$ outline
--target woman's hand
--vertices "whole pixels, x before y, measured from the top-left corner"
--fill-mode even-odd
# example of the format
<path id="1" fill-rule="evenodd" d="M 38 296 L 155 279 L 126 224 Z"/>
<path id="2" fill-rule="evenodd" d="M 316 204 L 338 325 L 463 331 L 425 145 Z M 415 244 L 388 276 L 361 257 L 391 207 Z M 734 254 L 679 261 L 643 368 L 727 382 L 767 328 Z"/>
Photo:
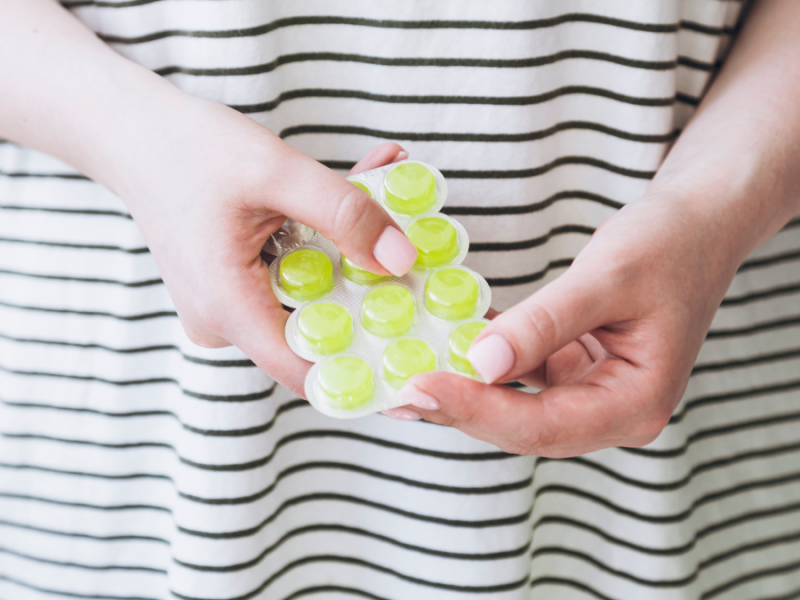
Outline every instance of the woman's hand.
<path id="1" fill-rule="evenodd" d="M 402 275 L 415 262 L 417 251 L 380 205 L 339 175 L 292 148 L 253 121 L 224 106 L 184 95 L 172 106 L 164 101 L 142 132 L 129 131 L 127 140 L 136 148 L 144 148 L 155 132 L 159 131 L 158 145 L 143 153 L 132 151 L 125 170 L 113 178 L 113 189 L 123 198 L 143 233 L 190 340 L 209 348 L 236 345 L 273 378 L 303 396 L 303 383 L 310 364 L 290 351 L 283 334 L 287 315 L 272 292 L 267 265 L 259 254 L 266 240 L 289 217 L 310 226 L 332 241 L 355 263 L 375 273 Z M 399 145 L 388 143 L 374 148 L 354 170 L 368 170 L 409 156 Z"/>
<path id="2" fill-rule="evenodd" d="M 600 228 L 566 273 L 514 308 L 495 318 L 473 344 L 467 357 L 489 383 L 519 379 L 544 390 L 536 395 L 443 373 L 418 374 L 408 382 L 400 394 L 415 407 L 386 411 L 396 418 L 420 418 L 453 426 L 511 452 L 556 457 L 571 456 L 610 446 L 640 446 L 653 440 L 667 423 L 686 386 L 693 365 L 716 310 L 740 263 L 758 244 L 777 231 L 800 210 L 800 171 L 796 163 L 800 150 L 800 71 L 795 58 L 800 52 L 800 13 L 794 0 L 763 0 L 756 2 L 721 73 L 671 151 L 644 197 L 624 208 Z"/>
<path id="3" fill-rule="evenodd" d="M 577 455 L 610 446 L 638 446 L 651 442 L 665 426 L 682 395 L 695 360 L 715 312 L 738 266 L 721 234 L 692 210 L 692 198 L 659 192 L 624 208 L 599 229 L 565 274 L 523 302 L 494 318 L 473 344 L 467 357 L 487 383 L 520 380 L 543 391 L 534 395 L 502 385 L 485 385 L 464 377 L 441 372 L 415 376 L 400 393 L 427 420 L 456 427 L 477 438 L 489 441 L 509 452 L 557 457 Z M 409 409 L 398 409 L 399 416 L 410 417 Z"/>
<path id="4" fill-rule="evenodd" d="M 378 274 L 403 274 L 415 261 L 417 251 L 378 204 L 337 174 L 294 149 L 250 119 L 225 106 L 189 95 L 149 70 L 120 56 L 54 0 L 5 0 L 0 7 L 0 136 L 54 155 L 111 189 L 125 202 L 142 231 L 190 339 L 204 346 L 237 345 L 272 377 L 302 396 L 304 377 L 310 365 L 290 351 L 283 336 L 287 314 L 272 294 L 267 267 L 259 255 L 263 244 L 288 216 L 311 226 L 330 239 L 355 263 Z M 367 170 L 408 156 L 397 144 L 382 144 L 356 165 L 358 170 Z"/>

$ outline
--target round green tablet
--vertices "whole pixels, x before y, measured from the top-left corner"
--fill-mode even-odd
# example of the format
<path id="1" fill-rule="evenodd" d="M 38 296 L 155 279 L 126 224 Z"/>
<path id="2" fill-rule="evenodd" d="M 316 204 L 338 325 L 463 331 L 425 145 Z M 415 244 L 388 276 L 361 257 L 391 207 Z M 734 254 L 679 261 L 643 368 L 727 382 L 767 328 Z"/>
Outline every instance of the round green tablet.
<path id="1" fill-rule="evenodd" d="M 414 216 L 424 213 L 436 204 L 437 200 L 436 185 L 436 179 L 431 170 L 419 163 L 410 162 L 400 164 L 389 171 L 384 181 L 386 204 L 388 208 L 397 213 Z"/>
<path id="2" fill-rule="evenodd" d="M 353 323 L 350 313 L 341 305 L 325 302 L 309 304 L 300 311 L 297 321 L 298 340 L 306 349 L 321 355 L 329 355 L 344 351 L 352 342 L 354 336 Z"/>
<path id="3" fill-rule="evenodd" d="M 472 317 L 477 309 L 479 297 L 479 285 L 475 277 L 469 272 L 459 268 L 452 267 L 441 269 L 433 273 L 428 279 L 425 286 L 424 299 L 425 306 L 433 315 L 446 320 L 459 320 Z"/>
<path id="4" fill-rule="evenodd" d="M 366 193 L 371 197 L 374 197 L 370 189 L 364 184 L 360 182 L 356 181 L 350 181 L 351 184 L 357 187 Z"/>
<path id="5" fill-rule="evenodd" d="M 343 275 L 348 279 L 356 283 L 363 285 L 371 285 L 389 280 L 391 276 L 378 275 L 357 266 L 343 255 L 341 257 L 341 270 Z"/>
<path id="6" fill-rule="evenodd" d="M 304 301 L 313 300 L 321 297 L 334 288 L 333 266 L 327 255 L 319 250 L 306 248 L 291 252 L 281 259 L 279 274 L 281 287 L 286 294 L 295 300 Z"/>
<path id="7" fill-rule="evenodd" d="M 427 217 L 416 220 L 409 225 L 406 233 L 409 239 L 418 250 L 418 256 L 415 264 L 420 267 L 427 268 L 433 268 L 445 265 L 454 259 L 459 253 L 458 237 L 456 228 L 452 223 L 442 217 Z"/>
<path id="8" fill-rule="evenodd" d="M 436 370 L 436 356 L 430 345 L 421 339 L 413 338 L 403 338 L 394 341 L 387 346 L 383 354 L 382 361 L 384 378 L 391 387 L 399 389 L 405 384 L 406 380 L 416 374 Z"/>
<path id="9" fill-rule="evenodd" d="M 379 337 L 399 337 L 408 333 L 414 325 L 415 315 L 415 302 L 412 294 L 405 286 L 389 284 L 377 287 L 368 293 L 362 302 L 361 321 L 366 330 Z"/>
<path id="10" fill-rule="evenodd" d="M 471 321 L 457 326 L 451 332 L 448 339 L 448 362 L 458 371 L 474 376 L 476 373 L 470 362 L 467 360 L 466 355 L 473 341 L 483 329 L 487 326 L 488 322 L 478 321 Z"/>
<path id="11" fill-rule="evenodd" d="M 330 359 L 321 365 L 317 377 L 319 386 L 326 396 L 327 404 L 333 408 L 341 410 L 354 410 L 364 405 L 374 397 L 375 391 L 375 383 L 372 369 L 364 360 L 355 356 L 344 355 Z"/>

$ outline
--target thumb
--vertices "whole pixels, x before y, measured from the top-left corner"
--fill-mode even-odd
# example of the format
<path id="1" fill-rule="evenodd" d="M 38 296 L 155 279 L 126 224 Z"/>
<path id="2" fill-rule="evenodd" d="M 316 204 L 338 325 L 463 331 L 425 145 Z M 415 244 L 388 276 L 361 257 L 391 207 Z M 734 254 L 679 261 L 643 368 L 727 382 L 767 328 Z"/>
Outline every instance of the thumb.
<path id="1" fill-rule="evenodd" d="M 331 170 L 298 152 L 285 173 L 286 188 L 275 195 L 277 209 L 287 216 L 312 227 L 334 242 L 346 257 L 362 268 L 377 274 L 403 275 L 411 268 L 417 257 L 416 249 L 381 205 L 364 192 Z"/>
<path id="2" fill-rule="evenodd" d="M 474 341 L 467 354 L 468 360 L 487 383 L 493 383 L 499 380 L 514 380 L 540 366 L 548 357 L 584 334 L 613 321 L 610 309 L 613 303 L 607 302 L 612 290 L 608 278 L 572 267 L 560 277 L 517 305 L 494 318 Z"/>

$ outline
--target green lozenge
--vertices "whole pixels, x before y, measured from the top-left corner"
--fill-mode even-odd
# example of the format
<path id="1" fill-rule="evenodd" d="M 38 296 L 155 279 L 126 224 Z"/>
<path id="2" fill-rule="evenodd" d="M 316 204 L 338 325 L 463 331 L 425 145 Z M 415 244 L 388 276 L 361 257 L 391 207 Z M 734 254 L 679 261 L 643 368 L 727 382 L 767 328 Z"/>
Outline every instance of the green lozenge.
<path id="1" fill-rule="evenodd" d="M 436 216 L 422 218 L 414 221 L 407 227 L 406 235 L 418 250 L 418 257 L 414 265 L 424 268 L 434 268 L 448 264 L 459 254 L 458 234 L 456 228 L 451 222 L 444 218 Z"/>
<path id="2" fill-rule="evenodd" d="M 385 198 L 386 206 L 391 210 L 400 214 L 412 216 L 420 215 L 433 207 L 438 199 L 436 187 L 436 178 L 432 171 L 424 165 L 413 162 L 400 164 L 389 171 L 384 180 Z"/>
<path id="3" fill-rule="evenodd" d="M 394 389 L 400 389 L 411 376 L 421 373 L 433 371 L 437 368 L 437 361 L 435 353 L 428 343 L 420 339 L 410 337 L 396 340 L 389 344 L 384 351 L 382 358 L 384 380 Z"/>
<path id="4" fill-rule="evenodd" d="M 371 197 L 375 197 L 374 196 L 372 192 L 364 183 L 356 181 L 350 181 L 350 183 L 363 191 Z"/>
<path id="5" fill-rule="evenodd" d="M 320 250 L 304 248 L 289 253 L 281 259 L 279 271 L 280 286 L 287 295 L 296 300 L 303 301 L 318 299 L 332 290 L 334 286 L 333 266 L 328 256 Z"/>
<path id="6" fill-rule="evenodd" d="M 372 285 L 390 280 L 390 276 L 378 275 L 359 267 L 354 263 L 342 255 L 341 256 L 340 267 L 343 275 L 349 280 L 361 285 Z"/>
<path id="7" fill-rule="evenodd" d="M 326 302 L 318 302 L 306 306 L 300 310 L 297 320 L 297 331 L 299 343 L 308 350 L 320 355 L 329 355 L 338 353 L 347 349 L 352 343 L 354 336 L 353 320 L 349 312 L 342 305 Z"/>
<path id="8" fill-rule="evenodd" d="M 451 332 L 448 338 L 448 362 L 458 371 L 473 376 L 477 375 L 471 364 L 466 357 L 466 355 L 473 341 L 488 325 L 488 321 L 482 320 L 475 320 L 456 326 Z"/>
<path id="9" fill-rule="evenodd" d="M 363 298 L 361 312 L 361 322 L 366 330 L 376 336 L 387 338 L 403 336 L 411 330 L 415 321 L 416 312 L 415 301 L 410 290 L 401 285 L 393 284 L 386 284 L 373 289 Z"/>
<path id="10" fill-rule="evenodd" d="M 355 356 L 346 355 L 332 358 L 322 364 L 317 374 L 317 381 L 320 388 L 327 397 L 327 404 L 333 408 L 340 410 L 353 410 L 361 407 L 370 401 L 374 396 L 376 387 L 373 372 L 369 365 L 362 359 Z"/>
<path id="11" fill-rule="evenodd" d="M 478 307 L 479 297 L 479 285 L 477 279 L 468 271 L 462 268 L 454 267 L 446 267 L 434 272 L 428 279 L 425 285 L 424 296 L 424 305 L 433 315 L 442 319 L 453 321 L 473 317 Z"/>

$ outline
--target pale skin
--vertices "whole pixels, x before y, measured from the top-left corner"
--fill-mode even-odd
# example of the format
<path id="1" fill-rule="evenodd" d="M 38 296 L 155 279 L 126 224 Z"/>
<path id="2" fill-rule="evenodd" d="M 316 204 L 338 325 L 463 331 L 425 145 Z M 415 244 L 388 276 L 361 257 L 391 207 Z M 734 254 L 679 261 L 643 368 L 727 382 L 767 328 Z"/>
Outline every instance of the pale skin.
<path id="1" fill-rule="evenodd" d="M 452 426 L 511 452 L 563 458 L 611 446 L 641 446 L 658 437 L 684 390 L 693 364 L 718 306 L 742 260 L 800 210 L 800 170 L 793 167 L 800 153 L 800 68 L 800 15 L 795 0 L 763 0 L 755 6 L 728 62 L 695 116 L 670 153 L 644 196 L 607 220 L 564 275 L 498 317 L 474 343 L 470 356 L 490 383 L 521 380 L 544 390 L 536 395 L 443 373 L 418 374 L 402 390 L 412 406 L 388 411 L 393 418 L 426 420 Z M 0 136 L 57 156 L 120 195 L 142 230 L 190 340 L 207 347 L 238 346 L 275 379 L 301 395 L 309 363 L 292 354 L 282 336 L 286 315 L 272 294 L 259 252 L 265 240 L 289 216 L 316 228 L 359 265 L 376 273 L 405 272 L 416 255 L 387 213 L 341 177 L 292 148 L 253 121 L 224 106 L 189 95 L 113 51 L 52 0 L 5 0 L 0 10 Z M 353 171 L 367 170 L 408 156 L 398 144 L 381 144 L 362 159 Z"/>

